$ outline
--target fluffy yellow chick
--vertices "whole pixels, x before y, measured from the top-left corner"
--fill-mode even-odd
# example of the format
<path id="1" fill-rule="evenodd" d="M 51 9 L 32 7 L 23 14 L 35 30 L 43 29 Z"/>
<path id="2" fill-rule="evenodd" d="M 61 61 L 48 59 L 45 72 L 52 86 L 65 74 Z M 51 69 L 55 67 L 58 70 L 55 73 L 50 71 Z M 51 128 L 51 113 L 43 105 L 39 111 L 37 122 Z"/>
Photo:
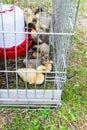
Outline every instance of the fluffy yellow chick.
<path id="1" fill-rule="evenodd" d="M 35 69 L 31 68 L 26 68 L 28 69 L 24 68 L 20 68 L 22 69 L 18 69 L 18 74 L 24 82 L 28 82 L 30 84 L 35 84 L 39 85 L 43 83 L 44 81 L 44 75 L 41 73 L 37 71 L 39 70 L 36 71 Z M 27 71 L 27 72 L 26 73 L 26 71 Z"/>
<path id="2" fill-rule="evenodd" d="M 46 61 L 48 62 L 43 62 L 43 65 L 39 65 L 41 66 L 37 67 L 37 70 L 32 68 L 26 68 L 28 69 L 24 68 L 18 69 L 17 73 L 18 71 L 18 74 L 24 82 L 28 82 L 30 84 L 35 84 L 39 85 L 43 83 L 44 81 L 44 74 L 41 73 L 43 73 L 50 72 L 52 69 L 52 61 Z"/>

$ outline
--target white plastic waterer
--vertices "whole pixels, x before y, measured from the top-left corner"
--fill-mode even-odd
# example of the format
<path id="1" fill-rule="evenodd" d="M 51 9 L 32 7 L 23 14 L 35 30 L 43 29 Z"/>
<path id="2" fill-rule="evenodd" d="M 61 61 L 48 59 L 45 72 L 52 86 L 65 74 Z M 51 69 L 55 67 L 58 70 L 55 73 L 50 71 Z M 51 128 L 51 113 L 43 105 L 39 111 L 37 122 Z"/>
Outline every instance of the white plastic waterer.
<path id="1" fill-rule="evenodd" d="M 15 56 L 15 50 L 17 50 L 17 56 L 19 56 L 26 52 L 26 37 L 24 33 L 22 32 L 25 32 L 24 16 L 24 14 L 21 8 L 17 7 L 18 6 L 4 4 L 0 4 L 0 58 L 4 58 L 6 54 L 7 59 L 8 58 L 14 58 Z M 32 44 L 32 40 L 29 40 L 28 47 L 29 48 L 30 48 Z M 31 37 L 29 34 L 28 37 Z"/>
<path id="2" fill-rule="evenodd" d="M 9 31 L 13 33 L 4 33 L 4 36 L 3 33 L 0 33 L 0 47 L 7 48 L 11 47 L 16 45 L 16 46 L 23 42 L 25 39 L 25 34 L 22 33 L 20 34 L 17 33 L 15 36 L 14 30 L 16 32 L 24 32 L 24 16 L 23 12 L 19 7 L 11 5 L 3 5 L 3 3 L 0 9 L 0 31 Z"/>

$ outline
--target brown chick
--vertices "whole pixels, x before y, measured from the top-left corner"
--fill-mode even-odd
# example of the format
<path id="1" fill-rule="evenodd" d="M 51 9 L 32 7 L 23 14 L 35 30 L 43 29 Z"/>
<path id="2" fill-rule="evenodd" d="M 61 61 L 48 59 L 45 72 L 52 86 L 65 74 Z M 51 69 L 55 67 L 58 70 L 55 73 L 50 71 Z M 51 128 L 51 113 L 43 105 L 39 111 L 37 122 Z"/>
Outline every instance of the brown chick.
<path id="1" fill-rule="evenodd" d="M 49 53 L 49 45 L 45 44 L 47 43 L 43 43 L 39 45 L 36 45 L 32 48 L 37 48 L 38 49 L 40 53 L 44 55 Z"/>
<path id="2" fill-rule="evenodd" d="M 21 68 L 21 69 L 18 69 L 18 74 L 24 82 L 28 82 L 29 84 L 36 84 L 39 85 L 42 84 L 44 82 L 44 75 L 42 73 L 40 73 L 40 71 L 38 71 L 38 69 L 37 70 L 32 68 L 28 68 L 27 70 L 26 68 Z M 43 69 L 43 68 L 42 69 Z M 43 70 L 42 70 L 43 71 Z M 26 72 L 27 71 L 27 72 Z"/>
<path id="3" fill-rule="evenodd" d="M 49 45 L 45 44 L 47 43 L 43 43 L 39 45 L 35 45 L 33 48 L 33 50 L 34 50 L 32 55 L 34 56 L 32 57 L 37 57 L 37 52 L 38 52 L 38 57 L 44 60 L 47 60 L 49 53 Z M 38 51 L 37 51 L 37 50 L 38 50 Z"/>

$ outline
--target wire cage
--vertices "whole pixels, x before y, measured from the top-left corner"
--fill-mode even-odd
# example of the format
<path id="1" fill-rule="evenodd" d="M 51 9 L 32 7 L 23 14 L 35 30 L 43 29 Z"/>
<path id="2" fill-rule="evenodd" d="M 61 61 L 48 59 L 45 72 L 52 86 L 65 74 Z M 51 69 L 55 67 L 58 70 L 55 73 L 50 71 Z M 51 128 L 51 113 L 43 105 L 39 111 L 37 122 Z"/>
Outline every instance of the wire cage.
<path id="1" fill-rule="evenodd" d="M 72 47 L 72 42 L 74 34 L 79 4 L 80 0 L 26 0 L 2 0 L 0 4 L 0 17 L 4 16 L 1 12 L 2 8 L 2 5 L 6 4 L 7 5 L 13 5 L 15 9 L 16 6 L 20 8 L 23 12 L 24 14 L 24 10 L 26 7 L 27 12 L 25 17 L 25 13 L 24 15 L 25 29 L 26 30 L 21 32 L 16 30 L 11 31 L 7 30 L 9 31 L 3 30 L 5 29 L 0 30 L 0 34 L 2 34 L 4 47 L 3 51 L 4 56 L 2 59 L 0 54 L 0 106 L 17 106 L 27 107 L 29 108 L 33 106 L 36 108 L 39 105 L 43 105 L 47 107 L 56 107 L 61 104 L 61 100 L 62 88 L 63 87 L 67 77 L 67 67 L 70 54 Z M 14 34 L 15 36 L 15 46 L 17 41 L 16 35 L 18 34 L 22 34 L 26 35 L 26 46 L 25 53 L 19 56 L 17 52 L 17 48 L 16 46 L 14 47 L 15 53 L 15 57 L 13 58 L 8 58 L 6 55 L 5 34 Z M 30 20 L 30 16 L 28 14 L 28 9 L 32 9 L 32 18 L 33 18 L 37 17 L 38 25 L 38 30 L 36 31 L 31 31 L 34 29 L 29 29 L 29 25 L 31 25 L 32 21 L 32 20 L 28 22 L 28 18 Z M 31 69 L 31 67 L 28 67 L 28 63 L 29 63 L 31 59 L 36 61 L 35 62 L 35 68 Z M 42 83 L 37 83 L 37 77 L 38 73 L 42 75 L 43 79 Z M 45 71 L 42 70 L 38 72 L 38 60 L 40 60 L 40 66 L 44 66 L 45 67 Z M 31 78 L 34 73 L 36 77 L 36 78 L 34 82 L 30 81 Z M 42 49 L 43 51 L 40 50 L 40 46 L 44 43 L 46 43 L 46 44 L 45 48 L 43 45 Z M 28 48 L 29 42 L 32 39 L 32 43 L 31 48 Z M 37 7 L 38 11 L 37 16 L 33 16 L 36 14 L 34 12 Z M 16 23 L 15 10 L 14 11 L 14 24 Z M 33 38 L 34 34 L 37 38 L 37 40 Z M 4 23 L 2 18 L 1 21 L 2 25 Z M 48 28 L 47 23 L 49 23 L 49 27 Z M 49 65 L 49 61 L 51 61 L 50 66 Z M 33 57 L 35 53 L 36 57 Z M 44 60 L 46 64 L 42 64 L 44 63 Z M 40 78 L 38 82 L 40 82 Z M 18 26 L 21 26 L 21 22 L 20 25 Z M 30 69 L 33 71 L 28 70 Z M 26 20 L 27 19 L 28 23 Z M 36 23 L 35 26 L 36 28 Z M 20 49 L 21 51 L 21 46 Z M 39 56 L 40 53 L 40 58 Z M 45 58 L 43 57 L 46 56 Z"/>

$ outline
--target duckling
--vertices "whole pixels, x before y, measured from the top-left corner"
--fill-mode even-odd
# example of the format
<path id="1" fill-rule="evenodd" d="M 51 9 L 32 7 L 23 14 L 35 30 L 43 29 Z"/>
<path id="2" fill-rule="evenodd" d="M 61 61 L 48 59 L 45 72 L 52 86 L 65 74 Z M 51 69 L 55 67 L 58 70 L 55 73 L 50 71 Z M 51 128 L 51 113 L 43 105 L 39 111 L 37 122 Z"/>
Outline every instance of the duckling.
<path id="1" fill-rule="evenodd" d="M 52 67 L 53 61 L 47 60 L 49 61 L 45 61 L 44 60 L 43 65 L 38 66 L 37 69 L 31 68 L 24 68 L 18 69 L 17 74 L 18 72 L 18 74 L 24 82 L 28 82 L 30 84 L 35 84 L 39 85 L 43 83 L 44 81 L 44 74 L 41 73 L 46 73 L 51 71 L 52 69 Z"/>
<path id="2" fill-rule="evenodd" d="M 36 84 L 39 85 L 42 84 L 44 82 L 44 75 L 42 73 L 40 73 L 39 69 L 36 70 L 36 69 L 33 69 L 33 68 L 28 68 L 26 69 L 26 68 L 21 68 L 21 69 L 18 69 L 17 73 L 18 72 L 18 74 L 24 82 L 28 82 L 29 84 Z M 43 69 L 43 68 L 42 68 Z M 43 71 L 43 70 L 42 71 Z M 26 71 L 27 71 L 27 72 Z"/>
<path id="3" fill-rule="evenodd" d="M 32 22 L 33 14 L 32 10 L 28 7 L 29 8 L 24 8 L 23 10 L 25 18 L 24 21 L 25 19 L 25 25 L 26 25 L 31 22 Z"/>

